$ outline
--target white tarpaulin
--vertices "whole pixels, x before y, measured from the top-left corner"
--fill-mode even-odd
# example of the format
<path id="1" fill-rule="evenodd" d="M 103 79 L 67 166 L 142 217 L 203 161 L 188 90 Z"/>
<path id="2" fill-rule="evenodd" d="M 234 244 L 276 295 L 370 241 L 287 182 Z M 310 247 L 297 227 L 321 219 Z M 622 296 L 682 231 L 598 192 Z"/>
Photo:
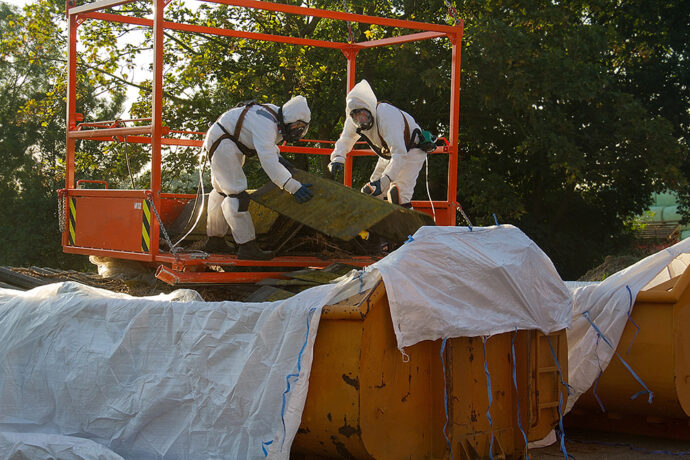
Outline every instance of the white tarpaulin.
<path id="1" fill-rule="evenodd" d="M 64 435 L 90 439 L 129 459 L 264 458 L 265 449 L 271 458 L 288 458 L 290 445 L 299 425 L 307 390 L 313 343 L 320 318 L 320 310 L 334 286 L 318 286 L 284 301 L 267 303 L 203 302 L 193 290 L 154 297 L 138 298 L 68 282 L 40 287 L 27 292 L 0 289 L 0 432 L 19 433 L 31 437 L 32 433 Z"/>
<path id="2" fill-rule="evenodd" d="M 569 357 L 568 355 L 569 383 L 572 388 L 566 407 L 566 412 L 572 408 L 579 396 L 585 392 L 592 386 L 599 375 L 608 365 L 619 342 L 635 299 L 640 290 L 654 286 L 682 273 L 690 263 L 690 239 L 687 239 L 644 259 L 598 283 L 571 283 L 574 302 L 572 327 L 567 331 Z M 599 333 L 606 337 L 599 339 Z M 640 390 L 645 390 L 641 383 Z"/>
<path id="3" fill-rule="evenodd" d="M 30 433 L 18 433 L 0 432 L 0 459 L 17 460 L 124 460 L 120 456 L 100 444 L 87 439 L 50 434 Z"/>
<path id="4" fill-rule="evenodd" d="M 381 272 L 387 291 L 393 323 L 399 348 L 410 346 L 422 340 L 467 336 L 486 336 L 521 329 L 536 329 L 548 333 L 569 327 L 571 320 L 571 298 L 568 290 L 549 259 L 538 246 L 516 227 L 509 225 L 487 227 L 422 227 L 413 236 L 412 240 L 369 268 Z"/>
<path id="5" fill-rule="evenodd" d="M 352 273 L 336 285 L 316 286 L 284 301 L 259 303 L 203 302 L 195 292 L 182 290 L 169 295 L 139 298 L 71 283 L 50 284 L 25 293 L 0 289 L 0 430 L 6 437 L 48 434 L 89 439 L 128 459 L 264 458 L 288 458 L 290 446 L 299 425 L 306 396 L 313 349 L 321 308 L 372 287 L 383 275 L 399 347 L 406 347 L 422 340 L 495 334 L 520 329 L 538 329 L 547 333 L 569 326 L 571 315 L 570 295 L 547 256 L 517 228 L 504 225 L 484 228 L 422 227 L 407 244 L 364 271 Z"/>

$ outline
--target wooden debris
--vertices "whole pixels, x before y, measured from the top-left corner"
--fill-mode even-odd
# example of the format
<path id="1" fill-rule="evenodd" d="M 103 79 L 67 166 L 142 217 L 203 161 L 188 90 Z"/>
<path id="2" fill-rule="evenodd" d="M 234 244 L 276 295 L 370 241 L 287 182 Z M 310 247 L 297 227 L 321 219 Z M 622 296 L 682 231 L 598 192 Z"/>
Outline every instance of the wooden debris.
<path id="1" fill-rule="evenodd" d="M 47 281 L 22 274 L 14 271 L 7 267 L 0 267 L 0 281 L 9 285 L 24 289 L 33 289 L 33 288 L 51 283 L 51 281 Z"/>

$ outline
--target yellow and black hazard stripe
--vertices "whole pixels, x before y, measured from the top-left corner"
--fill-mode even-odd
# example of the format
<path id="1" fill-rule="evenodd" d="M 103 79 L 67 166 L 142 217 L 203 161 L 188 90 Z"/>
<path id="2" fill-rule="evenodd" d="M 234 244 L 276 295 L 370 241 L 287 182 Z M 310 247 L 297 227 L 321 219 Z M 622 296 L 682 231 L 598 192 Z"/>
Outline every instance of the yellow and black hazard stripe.
<path id="1" fill-rule="evenodd" d="M 143 200 L 142 209 L 142 252 L 149 252 L 150 248 L 150 242 L 151 220 L 151 203 L 147 200 Z"/>
<path id="2" fill-rule="evenodd" d="M 75 240 L 76 218 L 76 198 L 69 198 L 69 224 L 68 241 L 69 245 L 75 246 Z"/>

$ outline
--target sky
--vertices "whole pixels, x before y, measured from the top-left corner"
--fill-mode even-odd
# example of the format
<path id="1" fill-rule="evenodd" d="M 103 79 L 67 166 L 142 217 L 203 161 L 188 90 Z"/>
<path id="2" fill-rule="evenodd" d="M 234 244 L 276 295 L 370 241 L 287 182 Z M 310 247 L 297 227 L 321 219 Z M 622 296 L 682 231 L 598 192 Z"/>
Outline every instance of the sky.
<path id="1" fill-rule="evenodd" d="M 30 3 L 31 0 L 1 0 L 2 2 L 10 4 L 16 6 L 20 8 L 24 6 L 25 4 Z"/>

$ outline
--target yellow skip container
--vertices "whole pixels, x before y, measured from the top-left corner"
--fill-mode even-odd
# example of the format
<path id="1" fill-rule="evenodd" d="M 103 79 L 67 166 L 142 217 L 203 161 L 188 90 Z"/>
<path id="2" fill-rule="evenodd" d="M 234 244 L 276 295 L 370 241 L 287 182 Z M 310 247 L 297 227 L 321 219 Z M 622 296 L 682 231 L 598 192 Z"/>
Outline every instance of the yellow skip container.
<path id="1" fill-rule="evenodd" d="M 567 425 L 655 436 L 690 439 L 690 267 L 678 276 L 668 275 L 668 280 L 659 283 L 651 282 L 652 286 L 638 293 L 631 315 L 632 322 L 627 323 L 616 350 L 655 395 L 650 405 L 645 394 L 631 401 L 631 397 L 642 388 L 625 366 L 615 356 L 597 383 L 596 393 L 607 411 L 603 413 L 591 389 L 578 400 L 570 414 L 566 417 Z"/>
<path id="2" fill-rule="evenodd" d="M 491 336 L 486 342 L 486 361 L 491 383 L 492 400 L 490 410 L 485 366 L 484 343 L 481 337 L 448 339 L 441 358 L 442 341 L 424 341 L 405 349 L 408 359 L 398 351 L 384 283 L 380 282 L 373 289 L 334 305 L 324 307 L 314 348 L 314 356 L 308 394 L 300 428 L 292 446 L 292 458 L 304 459 L 329 457 L 362 459 L 423 458 L 450 458 L 449 445 L 453 451 L 453 458 L 487 458 L 491 449 L 495 458 L 518 456 L 525 453 L 525 442 L 517 421 L 519 403 L 521 426 L 530 441 L 543 438 L 559 422 L 558 410 L 561 394 L 565 405 L 566 392 L 560 381 L 558 369 L 549 346 L 550 339 L 563 371 L 567 373 L 567 348 L 565 331 L 560 331 L 547 337 L 536 331 L 522 331 Z M 517 391 L 513 381 L 512 339 L 515 343 Z M 490 411 L 491 425 L 486 415 Z"/>

